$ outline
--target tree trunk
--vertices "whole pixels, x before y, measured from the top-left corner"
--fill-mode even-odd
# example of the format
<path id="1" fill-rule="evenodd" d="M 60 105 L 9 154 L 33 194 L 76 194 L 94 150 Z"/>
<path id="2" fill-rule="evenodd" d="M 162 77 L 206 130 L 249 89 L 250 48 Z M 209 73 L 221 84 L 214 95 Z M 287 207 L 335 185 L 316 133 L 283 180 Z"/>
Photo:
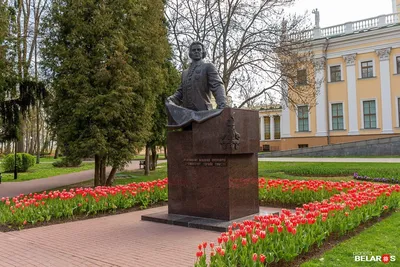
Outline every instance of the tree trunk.
<path id="1" fill-rule="evenodd" d="M 40 103 L 39 101 L 37 109 L 36 126 L 36 135 L 37 133 L 36 140 L 36 164 L 39 164 L 40 162 L 40 126 L 39 128 L 40 124 Z M 36 65 L 36 62 L 35 63 Z"/>
<path id="2" fill-rule="evenodd" d="M 55 141 L 54 138 L 52 138 L 51 143 L 50 150 L 50 154 L 52 154 L 54 142 Z M 48 140 L 47 137 L 46 135 L 46 140 Z"/>
<path id="3" fill-rule="evenodd" d="M 5 154 L 7 155 L 11 153 L 11 141 L 7 141 L 6 143 Z"/>
<path id="4" fill-rule="evenodd" d="M 30 129 L 30 133 L 28 138 L 29 140 L 29 148 L 28 153 L 32 155 L 34 154 L 34 147 L 35 143 L 34 136 L 34 123 L 33 114 L 31 114 L 30 117 L 30 125 L 29 123 Z"/>
<path id="5" fill-rule="evenodd" d="M 57 159 L 58 158 L 59 150 L 59 146 L 57 145 L 55 152 L 54 159 Z"/>
<path id="6" fill-rule="evenodd" d="M 106 156 L 102 156 L 100 159 L 100 185 L 103 186 L 106 184 Z"/>
<path id="7" fill-rule="evenodd" d="M 150 169 L 150 157 L 149 155 L 150 151 L 150 147 L 146 144 L 145 160 L 145 173 L 144 173 L 146 176 L 149 175 Z"/>
<path id="8" fill-rule="evenodd" d="M 102 176 L 101 178 L 103 187 L 105 184 L 106 186 L 106 179 L 107 181 L 106 172 L 106 157 L 103 157 L 102 166 Z"/>
<path id="9" fill-rule="evenodd" d="M 29 134 L 26 133 L 24 134 L 25 138 L 25 149 L 22 151 L 25 152 L 30 153 L 30 145 Z M 25 125 L 25 129 L 26 129 L 28 133 L 30 131 L 27 129 L 27 125 Z"/>
<path id="10" fill-rule="evenodd" d="M 103 171 L 102 165 L 103 167 L 103 157 L 100 156 L 99 161 L 99 184 L 101 187 L 102 183 Z"/>
<path id="11" fill-rule="evenodd" d="M 49 131 L 47 130 L 46 129 L 45 125 L 44 120 L 41 120 L 41 138 L 43 146 L 41 150 L 42 151 L 41 154 L 47 153 L 52 154 L 52 150 L 48 151 L 48 150 L 50 146 L 50 142 L 56 137 L 53 135 L 51 136 L 49 141 Z"/>
<path id="12" fill-rule="evenodd" d="M 106 186 L 112 186 L 112 185 L 114 181 L 115 175 L 117 171 L 117 168 L 113 166 L 109 175 L 106 182 Z"/>
<path id="13" fill-rule="evenodd" d="M 152 163 L 150 167 L 151 167 L 151 170 L 155 170 L 157 165 L 157 159 L 158 159 L 156 146 L 153 146 L 151 149 L 152 153 L 151 157 L 152 155 L 151 163 L 152 161 Z"/>
<path id="14" fill-rule="evenodd" d="M 20 125 L 20 129 L 21 135 L 19 140 L 17 144 L 17 151 L 18 153 L 22 153 L 24 152 L 24 148 L 25 144 L 24 139 L 25 123 L 23 119 L 22 118 Z"/>
<path id="15" fill-rule="evenodd" d="M 167 159 L 167 146 L 165 145 L 163 146 L 164 154 L 165 159 Z"/>
<path id="16" fill-rule="evenodd" d="M 100 185 L 100 159 L 99 155 L 96 154 L 95 157 L 95 163 L 94 180 L 94 185 L 95 187 Z"/>

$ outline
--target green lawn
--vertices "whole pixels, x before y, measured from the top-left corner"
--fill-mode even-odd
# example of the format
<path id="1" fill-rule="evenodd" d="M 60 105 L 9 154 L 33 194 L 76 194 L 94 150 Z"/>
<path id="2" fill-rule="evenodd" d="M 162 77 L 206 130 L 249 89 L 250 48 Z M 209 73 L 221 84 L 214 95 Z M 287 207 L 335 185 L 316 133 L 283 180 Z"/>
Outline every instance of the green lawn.
<path id="1" fill-rule="evenodd" d="M 145 155 L 135 155 L 133 159 L 134 160 L 143 160 L 145 159 Z M 157 159 L 161 160 L 164 160 L 165 158 L 164 154 L 156 154 L 160 157 Z"/>
<path id="2" fill-rule="evenodd" d="M 116 177 L 114 185 L 115 184 L 127 184 L 133 182 L 142 182 L 155 180 L 159 179 L 163 179 L 167 177 L 167 163 L 159 163 L 155 171 L 151 171 L 149 176 L 144 175 L 144 171 L 143 169 L 130 171 L 125 171 L 118 173 L 117 173 Z"/>
<path id="3" fill-rule="evenodd" d="M 40 159 L 40 163 L 49 162 L 51 163 L 56 161 L 60 161 L 62 158 L 63 157 L 59 157 L 56 159 L 53 158 L 55 157 L 43 157 L 41 158 Z"/>
<path id="4" fill-rule="evenodd" d="M 288 175 L 286 176 L 315 177 L 336 177 L 340 176 L 345 177 L 350 177 L 356 172 L 360 175 L 376 178 L 380 177 L 391 178 L 400 178 L 400 163 L 348 163 L 326 162 L 259 162 L 259 175 L 263 177 L 279 178 L 288 178 L 281 176 Z"/>
<path id="5" fill-rule="evenodd" d="M 388 254 L 396 256 L 396 262 L 391 262 L 386 266 L 400 266 L 400 239 L 398 234 L 400 227 L 400 212 L 395 212 L 394 214 L 360 233 L 360 234 L 348 240 L 341 243 L 317 258 L 302 264 L 301 267 L 340 267 L 344 266 L 348 267 L 379 266 L 385 266 L 386 264 L 375 262 L 356 262 L 353 253 L 363 253 L 370 254 L 374 256 L 380 256 L 384 254 Z"/>
<path id="6" fill-rule="evenodd" d="M 87 170 L 94 169 L 94 163 L 84 163 L 79 167 L 58 168 L 54 167 L 51 163 L 47 162 L 42 162 L 44 163 L 36 164 L 32 167 L 26 172 L 19 172 L 17 176 L 17 180 L 14 180 L 14 173 L 2 173 L 2 182 L 17 182 L 30 180 L 50 177 L 58 175 L 82 171 Z"/>

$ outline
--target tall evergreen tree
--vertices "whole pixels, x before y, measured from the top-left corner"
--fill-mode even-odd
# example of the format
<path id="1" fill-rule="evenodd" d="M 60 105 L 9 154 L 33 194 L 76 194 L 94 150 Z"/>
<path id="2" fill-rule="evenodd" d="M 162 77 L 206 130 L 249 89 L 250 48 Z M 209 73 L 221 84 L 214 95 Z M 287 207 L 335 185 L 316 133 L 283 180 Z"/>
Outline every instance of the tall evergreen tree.
<path id="1" fill-rule="evenodd" d="M 43 65 L 54 89 L 54 100 L 51 119 L 56 128 L 59 145 L 63 146 L 66 154 L 70 157 L 84 157 L 95 156 L 95 185 L 103 185 L 112 183 L 115 172 L 130 160 L 134 152 L 144 145 L 149 137 L 152 125 L 151 120 L 155 107 L 155 100 L 165 83 L 162 67 L 168 54 L 169 49 L 163 17 L 163 0 L 54 0 L 46 25 L 46 37 L 42 51 Z M 112 169 L 107 180 L 105 174 L 106 165 L 111 165 Z"/>
<path id="2" fill-rule="evenodd" d="M 177 69 L 173 65 L 171 61 L 167 61 L 164 66 L 166 81 L 166 83 L 162 91 L 156 101 L 156 108 L 153 114 L 152 119 L 153 124 L 151 132 L 152 133 L 146 145 L 146 163 L 145 174 L 148 175 L 150 170 L 154 170 L 157 164 L 157 146 L 166 146 L 166 132 L 167 116 L 165 106 L 165 102 L 166 98 L 176 92 L 180 82 L 180 75 Z"/>

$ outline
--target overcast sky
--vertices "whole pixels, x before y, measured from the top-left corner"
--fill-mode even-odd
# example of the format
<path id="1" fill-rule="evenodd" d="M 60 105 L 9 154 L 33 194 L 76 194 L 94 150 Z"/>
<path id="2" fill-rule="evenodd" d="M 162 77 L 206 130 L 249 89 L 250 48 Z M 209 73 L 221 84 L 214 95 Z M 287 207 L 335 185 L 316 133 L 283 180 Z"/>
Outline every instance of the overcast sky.
<path id="1" fill-rule="evenodd" d="M 308 10 L 311 15 L 312 21 L 314 24 L 314 15 L 310 13 L 313 9 L 318 8 L 320 15 L 320 27 L 326 27 L 344 23 L 347 22 L 360 20 L 385 14 L 392 14 L 392 0 L 297 0 L 297 3 L 290 9 L 298 13 L 303 13 Z"/>

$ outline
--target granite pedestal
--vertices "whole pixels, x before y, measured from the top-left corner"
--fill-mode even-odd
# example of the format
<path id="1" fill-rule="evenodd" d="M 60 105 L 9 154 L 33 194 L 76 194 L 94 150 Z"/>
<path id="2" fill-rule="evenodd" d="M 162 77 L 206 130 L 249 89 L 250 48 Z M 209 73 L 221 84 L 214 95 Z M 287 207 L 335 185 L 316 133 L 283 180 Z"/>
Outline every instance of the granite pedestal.
<path id="1" fill-rule="evenodd" d="M 163 217 L 182 216 L 187 216 L 210 219 L 227 222 L 259 213 L 258 186 L 258 159 L 257 155 L 259 147 L 259 117 L 257 111 L 227 108 L 219 115 L 202 123 L 192 123 L 192 130 L 170 131 L 167 136 L 168 152 L 168 214 Z M 158 213 L 153 221 L 162 221 Z M 150 220 L 148 214 L 146 220 Z"/>

